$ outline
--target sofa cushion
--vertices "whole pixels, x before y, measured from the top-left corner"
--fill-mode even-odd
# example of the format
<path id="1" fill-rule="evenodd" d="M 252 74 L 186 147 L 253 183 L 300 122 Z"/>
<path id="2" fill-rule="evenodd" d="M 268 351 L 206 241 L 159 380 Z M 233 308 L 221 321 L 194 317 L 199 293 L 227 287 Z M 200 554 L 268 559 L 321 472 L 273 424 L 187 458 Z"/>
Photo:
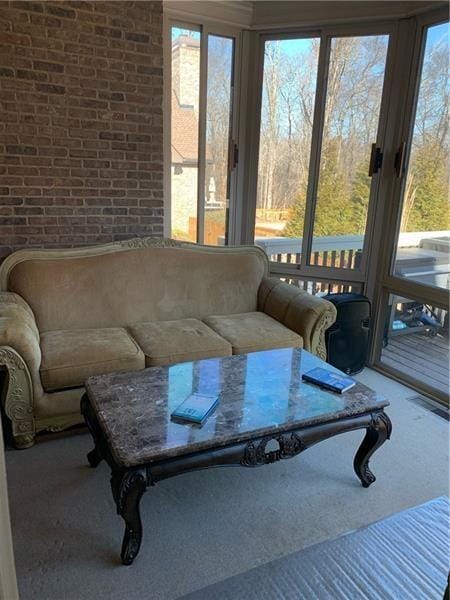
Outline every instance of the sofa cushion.
<path id="1" fill-rule="evenodd" d="M 303 338 L 263 312 L 250 312 L 241 314 L 218 316 L 211 316 L 205 319 L 205 323 L 221 336 L 231 343 L 233 350 L 233 354 L 239 354 L 256 351 L 270 349 L 288 347 L 303 347 Z"/>
<path id="2" fill-rule="evenodd" d="M 108 329 L 92 329 L 48 332 L 41 335 L 41 341 L 42 361 L 40 371 L 41 378 L 44 389 L 48 391 L 79 386 L 83 385 L 87 377 L 118 371 L 138 370 L 145 367 L 145 359 L 142 351 L 124 328 L 110 328 Z"/>
<path id="3" fill-rule="evenodd" d="M 146 366 L 157 366 L 208 358 L 227 356 L 232 354 L 231 345 L 225 340 L 199 320 L 190 318 L 170 321 L 149 322 L 136 324 L 129 328 L 130 333 L 145 353 Z"/>

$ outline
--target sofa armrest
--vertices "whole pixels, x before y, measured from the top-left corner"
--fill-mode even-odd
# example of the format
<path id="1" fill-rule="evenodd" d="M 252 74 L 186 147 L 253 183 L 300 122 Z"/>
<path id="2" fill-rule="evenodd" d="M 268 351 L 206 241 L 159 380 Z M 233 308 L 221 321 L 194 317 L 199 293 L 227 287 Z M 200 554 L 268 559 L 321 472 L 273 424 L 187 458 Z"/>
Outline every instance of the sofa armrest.
<path id="1" fill-rule="evenodd" d="M 11 422 L 13 439 L 15 447 L 24 448 L 33 445 L 35 437 L 34 404 L 35 395 L 42 392 L 39 371 L 41 360 L 40 337 L 33 313 L 30 307 L 19 295 L 8 292 L 0 292 L 0 368 L 7 370 L 6 384 L 0 391 L 0 399 L 2 403 L 2 408 Z"/>
<path id="2" fill-rule="evenodd" d="M 310 294 L 296 287 L 283 282 L 275 278 L 264 278 L 261 284 L 258 295 L 258 309 L 281 322 L 287 327 L 302 336 L 305 350 L 309 351 L 326 360 L 325 332 L 334 322 L 336 318 L 336 310 L 333 304 L 319 297 Z"/>
<path id="3" fill-rule="evenodd" d="M 40 338 L 39 333 L 32 310 L 26 302 L 18 295 L 11 292 L 0 292 L 0 348 L 5 347 L 13 348 L 23 359 L 27 365 L 31 374 L 38 374 L 41 361 Z"/>

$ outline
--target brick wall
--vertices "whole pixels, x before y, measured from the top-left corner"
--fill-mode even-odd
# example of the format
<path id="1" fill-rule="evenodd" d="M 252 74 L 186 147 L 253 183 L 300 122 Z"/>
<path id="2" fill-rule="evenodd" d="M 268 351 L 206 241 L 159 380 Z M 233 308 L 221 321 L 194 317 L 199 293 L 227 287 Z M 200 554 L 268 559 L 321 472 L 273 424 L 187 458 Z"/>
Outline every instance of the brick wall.
<path id="1" fill-rule="evenodd" d="M 162 47 L 162 4 L 158 1 L 79 1 L 51 2 L 0 1 L 0 258 L 21 247 L 58 247 L 100 243 L 141 235 L 161 236 L 163 232 Z"/>

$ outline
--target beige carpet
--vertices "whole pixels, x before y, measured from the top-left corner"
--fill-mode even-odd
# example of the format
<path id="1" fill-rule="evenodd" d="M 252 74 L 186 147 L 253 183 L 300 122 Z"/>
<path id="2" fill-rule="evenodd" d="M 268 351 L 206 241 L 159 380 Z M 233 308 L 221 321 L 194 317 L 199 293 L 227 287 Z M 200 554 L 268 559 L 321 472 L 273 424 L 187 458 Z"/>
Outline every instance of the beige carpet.
<path id="1" fill-rule="evenodd" d="M 378 480 L 368 489 L 363 489 L 353 473 L 351 460 L 364 433 L 351 432 L 321 443 L 294 459 L 255 469 L 219 469 L 189 474 L 165 481 L 148 490 L 142 501 L 144 540 L 139 557 L 131 567 L 121 566 L 118 559 L 123 529 L 121 519 L 116 515 L 109 487 L 109 471 L 104 463 L 96 471 L 86 467 L 85 454 L 92 447 L 88 434 L 43 441 L 30 450 L 6 452 L 13 531 L 19 586 L 22 600 L 91 599 L 153 599 L 170 600 L 316 543 L 448 493 L 448 422 L 408 399 L 414 392 L 367 369 L 358 379 L 386 394 L 393 404 L 387 409 L 393 422 L 393 437 L 375 455 L 371 463 Z"/>
<path id="2" fill-rule="evenodd" d="M 340 600 L 443 600 L 450 566 L 450 558 L 448 548 L 450 507 L 448 498 L 443 496 L 354 531 L 298 551 L 184 596 L 182 600 L 292 600 L 320 598 Z"/>

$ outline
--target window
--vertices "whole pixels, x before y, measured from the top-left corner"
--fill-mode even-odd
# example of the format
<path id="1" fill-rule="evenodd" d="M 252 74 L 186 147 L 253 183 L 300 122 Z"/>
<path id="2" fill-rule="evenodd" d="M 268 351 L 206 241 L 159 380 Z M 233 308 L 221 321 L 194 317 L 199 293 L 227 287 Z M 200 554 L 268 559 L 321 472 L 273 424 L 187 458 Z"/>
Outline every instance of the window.
<path id="1" fill-rule="evenodd" d="M 266 251 L 271 261 L 299 265 L 302 272 L 320 277 L 316 268 L 361 269 L 373 176 L 379 171 L 379 150 L 377 144 L 389 35 L 369 33 L 365 35 L 305 37 L 265 39 L 255 233 L 255 242 Z"/>
<path id="2" fill-rule="evenodd" d="M 176 27 L 172 27 L 172 64 L 171 97 L 171 218 L 172 238 L 196 242 L 197 236 L 197 205 L 198 171 L 199 164 L 198 155 L 199 112 L 200 92 L 200 31 Z"/>
<path id="3" fill-rule="evenodd" d="M 449 386 L 448 311 L 413 299 L 389 294 L 381 356 L 381 364 L 400 373 L 409 379 L 418 380 L 429 388 L 437 390 L 448 398 Z"/>
<path id="4" fill-rule="evenodd" d="M 425 285 L 450 289 L 450 261 L 449 257 L 450 241 L 449 186 L 450 158 L 449 112 L 450 91 L 449 68 L 449 26 L 447 22 L 429 27 L 427 31 L 413 130 L 409 163 L 403 194 L 403 206 L 397 248 L 394 274 Z"/>
<path id="5" fill-rule="evenodd" d="M 230 139 L 231 131 L 234 51 L 234 43 L 232 39 L 209 34 L 208 39 L 208 66 L 207 89 L 206 126 L 206 144 L 204 226 L 204 243 L 214 245 L 223 244 L 227 236 L 230 182 L 229 173 Z"/>
<path id="6" fill-rule="evenodd" d="M 273 261 L 295 263 L 300 262 L 301 244 L 303 233 L 311 147 L 320 42 L 320 38 L 267 39 L 264 50 L 264 68 L 259 149 L 257 198 L 255 232 L 255 238 Z"/>
<path id="7" fill-rule="evenodd" d="M 235 40 L 231 37 L 209 33 L 205 27 L 181 26 L 171 26 L 171 33 L 171 200 L 171 237 L 178 239 L 215 245 L 227 243 L 230 194 L 230 176 L 233 165 L 230 161 L 234 84 Z"/>
<path id="8" fill-rule="evenodd" d="M 388 42 L 388 36 L 371 36 L 332 38 L 328 73 L 326 103 L 324 119 L 318 184 L 313 227 L 314 235 L 310 263 L 342 268 L 358 267 L 364 242 L 371 186 L 369 171 L 372 144 L 377 137 Z M 326 247 L 320 252 L 324 242 Z"/>

